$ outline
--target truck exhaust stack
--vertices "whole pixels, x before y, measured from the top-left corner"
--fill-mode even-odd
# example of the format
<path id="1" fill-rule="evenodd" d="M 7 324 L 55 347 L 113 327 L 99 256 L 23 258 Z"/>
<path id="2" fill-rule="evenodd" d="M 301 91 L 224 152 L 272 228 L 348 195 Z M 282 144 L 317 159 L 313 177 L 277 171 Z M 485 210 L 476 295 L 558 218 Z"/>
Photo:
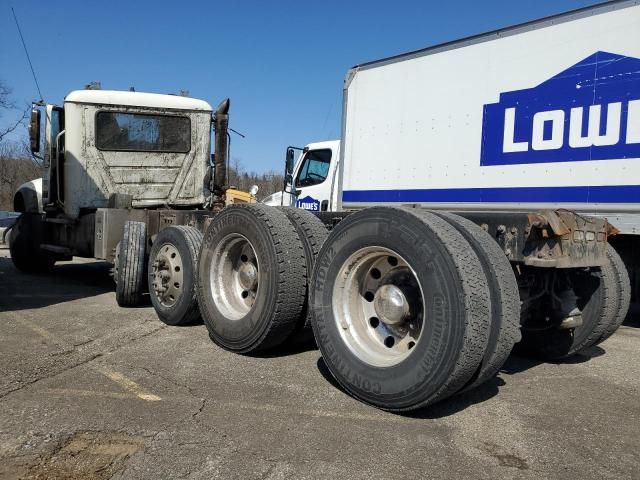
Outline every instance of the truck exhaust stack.
<path id="1" fill-rule="evenodd" d="M 214 183 L 213 187 L 214 201 L 214 205 L 221 202 L 221 207 L 225 206 L 223 197 L 226 188 L 227 178 L 227 165 L 228 133 L 229 117 L 228 113 L 230 105 L 230 101 L 228 98 L 220 103 L 214 115 L 215 144 L 214 161 Z"/>

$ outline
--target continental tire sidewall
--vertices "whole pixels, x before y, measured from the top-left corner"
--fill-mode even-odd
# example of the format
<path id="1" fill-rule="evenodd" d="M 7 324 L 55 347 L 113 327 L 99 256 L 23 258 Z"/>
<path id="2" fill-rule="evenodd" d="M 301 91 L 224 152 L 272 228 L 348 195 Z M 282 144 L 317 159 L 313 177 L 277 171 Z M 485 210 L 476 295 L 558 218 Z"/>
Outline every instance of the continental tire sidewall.
<path id="1" fill-rule="evenodd" d="M 313 321 L 314 333 L 325 362 L 340 384 L 358 398 L 381 407 L 398 410 L 414 408 L 417 403 L 423 403 L 445 383 L 453 371 L 463 346 L 466 324 L 464 295 L 460 293 L 462 280 L 450 255 L 435 234 L 417 219 L 409 215 L 403 215 L 401 220 L 383 216 L 375 225 L 369 217 L 366 222 L 350 222 L 349 229 L 342 229 L 340 224 L 328 239 L 316 262 L 311 291 L 311 302 L 314 312 Z M 411 355 L 395 366 L 382 368 L 372 366 L 358 359 L 342 340 L 332 306 L 334 283 L 340 268 L 351 254 L 362 248 L 374 245 L 396 251 L 411 265 L 422 288 L 425 300 L 425 317 L 421 337 Z"/>
<path id="2" fill-rule="evenodd" d="M 266 225 L 248 212 L 241 209 L 226 209 L 221 212 L 210 225 L 204 237 L 200 252 L 197 287 L 199 304 L 202 317 L 213 341 L 227 348 L 240 352 L 252 350 L 254 345 L 259 343 L 269 332 L 269 322 L 264 319 L 265 312 L 275 311 L 278 276 L 274 270 L 278 265 L 277 257 L 273 247 L 273 240 Z M 247 315 L 237 320 L 229 320 L 217 309 L 210 292 L 211 286 L 209 274 L 215 248 L 218 243 L 229 234 L 241 234 L 252 244 L 259 264 L 260 280 L 256 301 Z"/>

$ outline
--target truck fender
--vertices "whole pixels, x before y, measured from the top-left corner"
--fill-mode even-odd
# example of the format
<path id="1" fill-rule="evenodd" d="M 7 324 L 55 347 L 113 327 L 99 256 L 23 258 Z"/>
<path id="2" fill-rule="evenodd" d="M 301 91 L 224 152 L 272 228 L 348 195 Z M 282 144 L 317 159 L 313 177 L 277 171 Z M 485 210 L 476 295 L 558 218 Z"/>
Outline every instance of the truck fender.
<path id="1" fill-rule="evenodd" d="M 23 184 L 17 189 L 14 195 L 14 201 L 13 205 L 14 211 L 19 212 L 41 213 L 43 211 L 42 204 L 42 178 L 38 178 Z"/>

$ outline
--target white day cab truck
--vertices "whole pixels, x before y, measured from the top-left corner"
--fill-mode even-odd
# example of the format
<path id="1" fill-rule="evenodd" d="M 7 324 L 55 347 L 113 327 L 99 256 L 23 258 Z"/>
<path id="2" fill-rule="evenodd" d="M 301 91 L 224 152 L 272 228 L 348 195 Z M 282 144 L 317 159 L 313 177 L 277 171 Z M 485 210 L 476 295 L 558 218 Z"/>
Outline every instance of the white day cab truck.
<path id="1" fill-rule="evenodd" d="M 293 149 L 287 150 L 287 187 L 273 204 L 226 204 L 225 168 L 227 109 L 224 102 L 216 113 L 199 101 L 141 94 L 74 92 L 68 96 L 53 128 L 54 109 L 47 107 L 48 154 L 44 214 L 23 214 L 12 237 L 12 254 L 24 248 L 41 260 L 80 255 L 116 261 L 117 296 L 121 304 L 135 304 L 146 287 L 160 319 L 171 324 L 191 322 L 200 314 L 214 343 L 242 354 L 274 347 L 311 328 L 327 367 L 341 386 L 358 399 L 391 411 L 414 410 L 476 387 L 495 376 L 514 347 L 546 359 L 562 359 L 600 343 L 614 333 L 626 315 L 632 291 L 628 271 L 637 276 L 636 253 L 640 199 L 640 2 L 621 0 L 355 67 L 346 74 L 341 141 L 311 144 L 293 167 Z M 206 172 L 211 124 L 216 136 L 213 174 Z M 626 267 L 610 239 L 628 256 Z"/>

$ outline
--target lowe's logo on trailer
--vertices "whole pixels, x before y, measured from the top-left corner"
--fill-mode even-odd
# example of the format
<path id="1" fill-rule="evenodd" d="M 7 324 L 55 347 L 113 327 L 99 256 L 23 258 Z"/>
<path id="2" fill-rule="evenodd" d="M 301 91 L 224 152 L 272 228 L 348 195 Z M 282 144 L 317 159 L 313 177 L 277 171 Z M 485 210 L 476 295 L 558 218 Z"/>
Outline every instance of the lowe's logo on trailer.
<path id="1" fill-rule="evenodd" d="M 320 202 L 310 196 L 305 197 L 297 200 L 296 205 L 297 208 L 303 209 L 311 211 L 320 211 Z"/>
<path id="2" fill-rule="evenodd" d="M 482 166 L 636 158 L 640 158 L 640 59 L 599 51 L 533 88 L 502 93 L 499 103 L 484 105 L 481 162 Z"/>

